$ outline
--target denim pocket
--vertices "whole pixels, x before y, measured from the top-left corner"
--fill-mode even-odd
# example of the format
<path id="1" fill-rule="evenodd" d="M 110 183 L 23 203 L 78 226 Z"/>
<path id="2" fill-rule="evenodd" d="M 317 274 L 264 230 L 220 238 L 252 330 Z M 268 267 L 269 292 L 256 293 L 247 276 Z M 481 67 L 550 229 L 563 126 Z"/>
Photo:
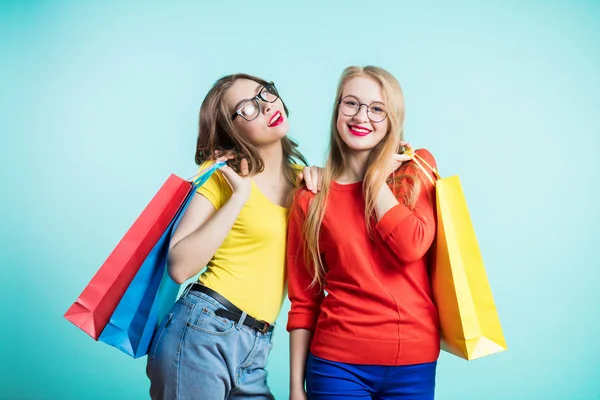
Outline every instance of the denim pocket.
<path id="1" fill-rule="evenodd" d="M 173 313 L 167 313 L 163 318 L 155 334 L 148 356 L 149 360 L 151 360 L 155 357 L 157 349 L 160 343 L 162 337 L 165 330 L 170 324 L 173 317 Z"/>
<path id="2" fill-rule="evenodd" d="M 215 335 L 226 335 L 233 331 L 234 327 L 234 322 L 228 319 L 217 316 L 212 308 L 203 305 L 195 322 L 188 321 L 187 326 L 192 329 L 205 333 Z"/>

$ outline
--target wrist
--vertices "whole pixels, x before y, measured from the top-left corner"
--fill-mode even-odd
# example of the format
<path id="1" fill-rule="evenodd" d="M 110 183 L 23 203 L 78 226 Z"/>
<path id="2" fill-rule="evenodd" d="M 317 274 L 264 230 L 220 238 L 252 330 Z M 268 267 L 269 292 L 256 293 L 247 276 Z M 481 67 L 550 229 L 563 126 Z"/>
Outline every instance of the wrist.
<path id="1" fill-rule="evenodd" d="M 375 193 L 376 197 L 380 197 L 380 196 L 384 195 L 389 192 L 391 193 L 391 190 L 387 182 L 387 180 L 383 181 Z"/>
<path id="2" fill-rule="evenodd" d="M 303 378 L 295 378 L 297 379 L 292 378 L 291 380 L 290 378 L 290 390 L 293 392 L 304 391 L 304 386 L 305 383 Z"/>
<path id="3" fill-rule="evenodd" d="M 301 394 L 305 392 L 305 389 L 303 385 L 302 386 L 296 385 L 291 385 L 290 388 L 290 394 Z"/>
<path id="4" fill-rule="evenodd" d="M 229 201 L 239 206 L 243 206 L 247 201 L 249 197 L 249 191 L 245 192 L 246 191 L 235 191 L 237 192 L 233 192 L 231 196 Z"/>

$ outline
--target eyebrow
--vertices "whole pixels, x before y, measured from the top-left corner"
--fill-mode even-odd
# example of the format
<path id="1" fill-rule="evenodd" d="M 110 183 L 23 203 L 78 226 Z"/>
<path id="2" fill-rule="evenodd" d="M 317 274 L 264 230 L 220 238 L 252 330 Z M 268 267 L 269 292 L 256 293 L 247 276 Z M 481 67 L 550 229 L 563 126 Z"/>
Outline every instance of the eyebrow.
<path id="1" fill-rule="evenodd" d="M 349 96 L 351 96 L 359 100 L 362 104 L 366 104 L 369 105 L 373 103 L 380 103 L 385 105 L 385 102 L 382 100 L 375 100 L 368 103 L 364 102 L 357 96 L 353 94 L 347 94 L 344 96 L 342 96 L 340 100 L 341 100 Z"/>
<path id="2" fill-rule="evenodd" d="M 238 103 L 237 102 L 234 108 L 234 112 L 237 112 L 238 109 L 241 105 L 242 104 L 247 101 L 251 99 L 248 98 L 240 100 Z M 261 84 L 260 84 L 255 88 L 255 92 L 256 92 L 265 85 Z M 255 94 L 258 95 L 258 93 Z"/>

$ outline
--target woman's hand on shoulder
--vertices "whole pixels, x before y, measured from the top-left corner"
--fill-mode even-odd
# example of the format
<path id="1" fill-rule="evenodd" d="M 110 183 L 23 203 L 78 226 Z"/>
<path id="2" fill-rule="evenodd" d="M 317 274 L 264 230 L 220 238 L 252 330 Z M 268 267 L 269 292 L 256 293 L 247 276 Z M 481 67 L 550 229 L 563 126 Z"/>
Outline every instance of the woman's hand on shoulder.
<path id="1" fill-rule="evenodd" d="M 324 168 L 319 167 L 315 166 L 309 167 L 304 167 L 302 172 L 297 176 L 297 185 L 300 185 L 303 181 L 307 190 L 311 191 L 312 193 L 317 194 L 322 188 Z"/>

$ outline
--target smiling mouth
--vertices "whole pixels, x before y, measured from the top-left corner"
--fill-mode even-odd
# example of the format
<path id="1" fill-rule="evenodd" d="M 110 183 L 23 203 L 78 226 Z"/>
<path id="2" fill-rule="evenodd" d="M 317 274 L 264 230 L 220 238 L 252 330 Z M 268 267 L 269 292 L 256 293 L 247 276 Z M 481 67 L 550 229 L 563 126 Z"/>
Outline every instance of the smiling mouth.
<path id="1" fill-rule="evenodd" d="M 283 121 L 284 119 L 281 112 L 279 111 L 277 111 L 268 122 L 268 127 L 274 127 L 280 125 Z"/>
<path id="2" fill-rule="evenodd" d="M 366 128 L 361 127 L 356 125 L 348 125 L 348 126 L 350 133 L 356 136 L 366 136 L 372 132 L 372 131 Z"/>

